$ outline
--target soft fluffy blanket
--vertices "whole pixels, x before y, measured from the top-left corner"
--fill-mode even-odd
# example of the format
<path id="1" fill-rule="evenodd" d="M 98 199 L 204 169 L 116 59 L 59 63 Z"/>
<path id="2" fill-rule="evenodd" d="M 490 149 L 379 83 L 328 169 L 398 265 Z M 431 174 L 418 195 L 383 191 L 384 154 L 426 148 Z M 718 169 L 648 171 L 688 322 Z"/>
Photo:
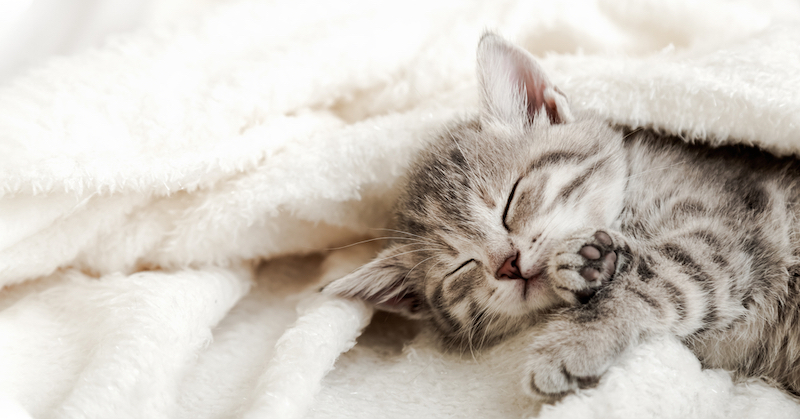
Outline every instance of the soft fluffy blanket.
<path id="1" fill-rule="evenodd" d="M 512 340 L 488 351 L 460 356 L 440 353 L 426 330 L 358 303 L 317 295 L 317 285 L 352 270 L 375 253 L 374 243 L 338 249 L 346 244 L 383 235 L 398 180 L 413 155 L 444 120 L 476 110 L 474 51 L 481 32 L 491 27 L 537 54 L 575 107 L 595 110 L 615 123 L 653 127 L 697 141 L 754 143 L 781 154 L 800 152 L 800 5 L 794 2 L 602 1 L 373 1 L 245 0 L 203 4 L 177 20 L 114 39 L 101 49 L 52 61 L 5 86 L 0 93 L 0 367 L 0 416 L 7 418 L 373 418 L 446 417 L 717 418 L 799 417 L 800 405 L 759 381 L 734 383 L 726 371 L 702 370 L 694 355 L 672 339 L 651 342 L 627 353 L 596 387 L 543 407 L 522 393 L 516 363 L 522 342 Z"/>

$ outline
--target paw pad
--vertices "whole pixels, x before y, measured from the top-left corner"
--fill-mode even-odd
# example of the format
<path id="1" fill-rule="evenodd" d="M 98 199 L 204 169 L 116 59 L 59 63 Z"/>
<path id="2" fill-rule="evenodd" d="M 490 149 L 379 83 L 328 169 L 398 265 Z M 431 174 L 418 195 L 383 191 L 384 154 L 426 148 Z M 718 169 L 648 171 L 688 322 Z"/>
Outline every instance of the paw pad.
<path id="1" fill-rule="evenodd" d="M 601 259 L 601 251 L 593 246 L 586 246 L 578 253 L 590 261 L 595 261 L 600 262 L 582 267 L 579 272 L 581 276 L 589 282 L 593 282 L 601 279 L 602 278 L 611 278 L 616 270 L 616 265 L 617 255 L 612 251 L 608 251 Z"/>
<path id="2" fill-rule="evenodd" d="M 567 239 L 554 257 L 552 265 L 555 269 L 552 274 L 553 284 L 558 292 L 563 294 L 566 299 L 585 304 L 590 300 L 603 285 L 612 279 L 616 272 L 618 255 L 614 250 L 613 240 L 607 232 L 595 230 L 582 238 L 578 236 Z"/>

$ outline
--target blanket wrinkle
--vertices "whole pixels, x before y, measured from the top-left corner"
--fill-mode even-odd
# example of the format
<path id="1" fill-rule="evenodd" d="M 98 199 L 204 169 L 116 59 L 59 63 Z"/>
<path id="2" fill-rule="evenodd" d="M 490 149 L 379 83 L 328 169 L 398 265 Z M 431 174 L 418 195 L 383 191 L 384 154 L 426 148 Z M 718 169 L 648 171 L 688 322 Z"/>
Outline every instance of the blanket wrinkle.
<path id="1" fill-rule="evenodd" d="M 495 30 L 533 52 L 575 108 L 597 112 L 614 124 L 650 128 L 707 144 L 746 143 L 788 156 L 800 153 L 800 54 L 800 4 L 794 1 L 541 0 L 372 2 L 365 0 L 225 0 L 182 4 L 174 18 L 110 40 L 102 48 L 57 58 L 0 87 L 0 418 L 358 418 L 459 417 L 716 418 L 799 417 L 800 403 L 760 380 L 734 381 L 726 370 L 703 370 L 695 355 L 674 339 L 658 339 L 630 349 L 596 386 L 547 406 L 523 393 L 518 373 L 525 342 L 514 338 L 487 351 L 460 356 L 440 351 L 429 329 L 352 301 L 317 295 L 319 287 L 357 268 L 378 253 L 399 183 L 415 153 L 452 118 L 468 118 L 476 110 L 475 47 L 485 29 Z"/>

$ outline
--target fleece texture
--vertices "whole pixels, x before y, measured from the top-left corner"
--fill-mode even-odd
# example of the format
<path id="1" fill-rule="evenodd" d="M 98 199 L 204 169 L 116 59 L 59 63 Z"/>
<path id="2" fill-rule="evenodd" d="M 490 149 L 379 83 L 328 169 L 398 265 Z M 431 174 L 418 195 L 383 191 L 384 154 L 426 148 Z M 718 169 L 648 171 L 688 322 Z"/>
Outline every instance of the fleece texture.
<path id="1" fill-rule="evenodd" d="M 459 356 L 439 351 L 428 331 L 415 323 L 377 312 L 361 303 L 318 295 L 318 286 L 351 271 L 374 255 L 381 240 L 342 247 L 385 234 L 397 184 L 415 153 L 446 120 L 476 112 L 475 48 L 482 31 L 491 28 L 534 53 L 575 108 L 593 110 L 614 123 L 653 128 L 697 142 L 754 144 L 782 155 L 800 152 L 800 3 L 789 1 L 592 0 L 464 2 L 460 0 L 384 2 L 360 0 L 201 1 L 170 20 L 109 41 L 101 48 L 51 61 L 1 86 L 0 97 L 0 418 L 369 418 L 450 417 L 717 418 L 800 417 L 800 404 L 761 381 L 733 382 L 728 371 L 704 370 L 688 349 L 672 339 L 655 340 L 626 352 L 597 385 L 548 406 L 523 394 L 519 367 L 525 342 L 515 338 L 487 351 Z"/>

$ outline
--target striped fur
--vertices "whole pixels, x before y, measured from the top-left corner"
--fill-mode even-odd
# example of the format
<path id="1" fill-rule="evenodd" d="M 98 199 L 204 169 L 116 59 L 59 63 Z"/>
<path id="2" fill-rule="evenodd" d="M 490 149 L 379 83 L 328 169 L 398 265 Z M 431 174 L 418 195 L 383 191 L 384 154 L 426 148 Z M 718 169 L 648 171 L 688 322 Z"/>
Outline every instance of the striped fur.
<path id="1" fill-rule="evenodd" d="M 423 152 L 409 174 L 397 204 L 395 226 L 390 243 L 376 260 L 327 287 L 325 291 L 368 299 L 385 308 L 428 321 L 448 345 L 463 350 L 483 347 L 520 332 L 530 334 L 525 385 L 535 394 L 558 395 L 593 384 L 623 350 L 649 337 L 668 334 L 680 337 L 708 367 L 725 368 L 749 377 L 767 377 L 796 396 L 800 391 L 800 333 L 795 331 L 800 315 L 800 223 L 798 219 L 800 164 L 792 159 L 780 159 L 746 146 L 711 149 L 644 131 L 624 132 L 590 115 L 574 113 L 528 54 L 495 36 L 487 34 L 479 47 L 479 72 L 483 93 L 482 112 L 474 119 L 454 122 Z M 520 277 L 499 275 L 511 260 Z"/>

